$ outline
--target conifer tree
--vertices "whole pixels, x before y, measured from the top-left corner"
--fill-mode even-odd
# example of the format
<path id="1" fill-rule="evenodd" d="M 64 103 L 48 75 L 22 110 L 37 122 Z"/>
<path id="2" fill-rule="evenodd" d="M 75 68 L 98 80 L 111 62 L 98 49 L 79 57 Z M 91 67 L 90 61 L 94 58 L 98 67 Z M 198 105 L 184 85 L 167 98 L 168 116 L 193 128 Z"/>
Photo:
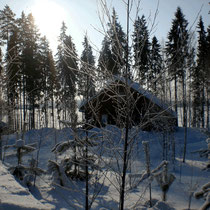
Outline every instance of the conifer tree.
<path id="1" fill-rule="evenodd" d="M 206 88 L 207 68 L 207 61 L 206 63 L 207 55 L 207 46 L 206 33 L 203 22 L 202 17 L 200 17 L 198 25 L 198 38 L 197 57 L 197 66 L 196 66 L 198 74 L 198 78 L 195 78 L 195 80 L 199 80 L 197 83 L 197 87 L 193 87 L 196 92 L 195 95 L 196 96 L 194 100 L 198 100 L 199 98 L 199 101 L 194 102 L 197 103 L 197 117 L 200 124 L 201 122 L 201 125 L 200 126 L 204 128 L 205 124 L 205 98 Z M 197 91 L 201 92 L 199 96 Z M 198 89 L 196 90 L 195 90 L 196 88 Z"/>
<path id="2" fill-rule="evenodd" d="M 35 107 L 36 101 L 40 99 L 41 87 L 41 83 L 42 74 L 39 67 L 40 66 L 39 53 L 39 48 L 38 43 L 40 39 L 40 34 L 39 36 L 38 30 L 34 22 L 34 19 L 31 13 L 26 17 L 24 13 L 23 12 L 21 18 L 19 22 L 20 22 L 21 31 L 20 32 L 22 48 L 21 53 L 21 61 L 22 77 L 23 79 L 22 84 L 24 97 L 24 101 L 26 101 L 29 105 L 31 110 L 30 115 L 30 123 L 29 128 L 35 128 Z M 25 115 L 24 113 L 24 117 L 25 119 Z"/>
<path id="3" fill-rule="evenodd" d="M 114 60 L 112 58 L 111 43 L 108 37 L 106 36 L 105 36 L 102 42 L 102 46 L 99 57 L 98 62 L 98 71 L 99 75 L 102 79 L 109 79 L 107 78 L 111 77 L 112 71 L 112 69 L 114 65 Z"/>
<path id="4" fill-rule="evenodd" d="M 40 47 L 39 53 L 40 59 L 40 63 L 39 67 L 42 74 L 42 82 L 41 80 L 42 86 L 42 99 L 43 105 L 42 112 L 44 113 L 45 117 L 45 126 L 48 127 L 48 121 L 49 117 L 48 115 L 49 109 L 48 104 L 49 106 L 49 102 L 51 102 L 52 112 L 51 110 L 52 122 L 54 128 L 54 100 L 55 92 L 57 88 L 56 71 L 55 66 L 54 59 L 52 55 L 52 51 L 50 50 L 49 43 L 45 36 L 41 38 L 39 49 Z"/>
<path id="5" fill-rule="evenodd" d="M 113 8 L 111 23 L 108 23 L 109 28 L 108 33 L 109 38 L 111 46 L 112 59 L 110 61 L 110 71 L 111 71 L 113 75 L 120 75 L 124 72 L 123 68 L 125 68 L 126 50 L 126 36 L 123 30 L 121 25 L 118 21 L 118 18 L 115 9 Z"/>
<path id="6" fill-rule="evenodd" d="M 141 18 L 138 16 L 137 20 L 135 20 L 134 25 L 133 39 L 134 45 L 133 44 L 134 52 L 134 67 L 137 75 L 137 79 L 141 85 L 147 85 L 148 88 L 148 83 L 149 63 L 150 46 L 149 37 L 149 33 L 147 28 L 147 24 L 144 15 L 143 14 Z"/>
<path id="7" fill-rule="evenodd" d="M 0 46 L 0 75 L 1 75 L 3 67 L 2 60 L 3 55 L 2 57 L 2 51 Z"/>
<path id="8" fill-rule="evenodd" d="M 83 46 L 84 48 L 81 57 L 81 65 L 79 79 L 78 83 L 79 89 L 79 94 L 82 95 L 85 99 L 94 95 L 95 93 L 94 77 L 95 75 L 95 59 L 93 55 L 92 48 L 88 41 L 87 34 L 84 38 Z"/>
<path id="9" fill-rule="evenodd" d="M 8 110 L 7 108 L 8 114 L 8 123 L 11 129 L 13 130 L 14 126 L 13 119 L 14 118 L 13 113 L 14 106 L 15 102 L 15 98 L 17 87 L 17 74 L 16 76 L 17 70 L 17 55 L 18 51 L 17 50 L 17 30 L 15 18 L 15 15 L 8 5 L 6 5 L 3 10 L 0 10 L 0 33 L 1 45 L 6 44 L 7 49 L 6 58 L 7 63 L 6 72 L 6 79 L 4 80 L 4 84 L 7 88 L 7 96 L 8 96 L 7 100 Z M 16 62 L 12 60 L 16 59 Z"/>
<path id="10" fill-rule="evenodd" d="M 2 11 L 1 9 L 0 12 L 0 39 L 2 39 L 2 41 L 6 41 L 7 44 L 9 37 L 11 31 L 12 33 L 15 23 L 15 14 L 7 4 Z"/>
<path id="11" fill-rule="evenodd" d="M 168 40 L 166 43 L 166 54 L 168 73 L 171 81 L 174 81 L 174 93 L 175 111 L 177 114 L 178 110 L 178 82 L 182 83 L 183 98 L 185 98 L 184 94 L 186 73 L 187 60 L 188 56 L 188 52 L 189 34 L 187 29 L 188 23 L 188 22 L 185 18 L 180 7 L 178 7 L 175 13 L 175 18 L 173 19 L 171 28 L 167 36 Z"/>
<path id="12" fill-rule="evenodd" d="M 13 31 L 10 32 L 8 43 L 7 41 L 6 61 L 6 85 L 7 89 L 8 115 L 8 123 L 12 131 L 14 129 L 14 125 L 13 120 L 15 118 L 14 113 L 15 104 L 18 102 L 18 96 L 20 77 L 20 53 L 18 35 L 18 28 L 14 27 Z M 18 127 L 18 122 L 17 125 Z"/>
<path id="13" fill-rule="evenodd" d="M 160 44 L 158 42 L 157 38 L 154 36 L 152 40 L 151 46 L 150 59 L 150 68 L 148 77 L 149 89 L 156 94 L 160 87 L 160 85 L 163 81 L 162 80 L 163 76 L 162 74 L 163 60 L 161 54 Z"/>
<path id="14" fill-rule="evenodd" d="M 207 43 L 207 52 L 206 67 L 207 67 L 206 72 L 206 98 L 207 114 L 206 112 L 207 118 L 207 124 L 206 126 L 209 131 L 210 127 L 210 111 L 209 113 L 210 105 L 210 24 L 207 29 L 207 35 L 206 39 Z"/>
<path id="15" fill-rule="evenodd" d="M 58 74 L 60 86 L 60 94 L 59 92 L 60 97 L 60 101 L 64 107 L 64 118 L 66 121 L 67 115 L 67 110 L 71 112 L 71 109 L 75 109 L 75 103 L 76 86 L 78 70 L 78 66 L 76 49 L 71 36 L 66 34 L 67 27 L 66 26 L 64 22 L 63 21 L 59 38 L 59 42 L 57 55 L 57 59 L 56 66 L 58 70 Z"/>

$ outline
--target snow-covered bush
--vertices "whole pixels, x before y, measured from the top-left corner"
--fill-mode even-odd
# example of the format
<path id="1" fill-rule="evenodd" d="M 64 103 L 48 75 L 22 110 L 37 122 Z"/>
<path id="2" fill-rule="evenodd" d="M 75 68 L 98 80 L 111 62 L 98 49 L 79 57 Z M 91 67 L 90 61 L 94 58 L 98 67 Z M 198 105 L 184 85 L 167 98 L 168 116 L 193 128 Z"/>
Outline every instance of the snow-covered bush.
<path id="1" fill-rule="evenodd" d="M 27 186 L 31 186 L 37 175 L 40 175 L 44 173 L 45 172 L 41 169 L 37 167 L 37 162 L 33 157 L 30 161 L 29 159 L 29 166 L 26 166 L 22 164 L 22 157 L 36 150 L 36 143 L 26 145 L 24 140 L 22 139 L 18 139 L 15 144 L 11 145 L 8 145 L 3 148 L 6 150 L 10 148 L 10 149 L 14 150 L 12 156 L 17 157 L 17 165 L 15 166 L 10 167 L 9 169 L 12 174 L 20 180 Z"/>
<path id="2" fill-rule="evenodd" d="M 200 199 L 200 198 L 204 198 L 205 199 L 205 203 L 200 207 L 200 210 L 208 210 L 206 209 L 210 208 L 210 182 L 209 182 L 204 185 L 202 187 L 200 191 L 198 191 L 194 194 L 195 198 Z"/>
<path id="3" fill-rule="evenodd" d="M 200 199 L 200 198 L 204 198 L 205 202 L 200 208 L 200 210 L 206 210 L 210 208 L 210 182 L 209 182 L 205 184 L 201 187 L 201 190 L 194 193 L 195 198 Z M 210 169 L 210 138 L 209 138 L 206 140 L 208 148 L 207 149 L 203 149 L 199 151 L 198 151 L 201 157 L 205 157 L 209 159 L 208 160 L 206 167 L 203 169 L 209 171 Z"/>
<path id="4" fill-rule="evenodd" d="M 58 143 L 54 147 L 51 151 L 57 155 L 58 155 L 59 159 L 59 161 L 57 162 L 50 160 L 48 166 L 49 171 L 53 176 L 54 181 L 58 181 L 61 186 L 65 185 L 64 184 L 63 177 L 67 177 L 73 180 L 79 180 L 84 181 L 86 177 L 86 173 L 85 168 L 87 163 L 89 169 L 94 170 L 99 168 L 95 163 L 95 159 L 94 155 L 89 154 L 86 156 L 85 152 L 85 148 L 86 146 L 90 147 L 95 146 L 95 144 L 86 138 L 87 139 L 81 138 L 74 138 L 74 140 L 70 140 Z"/>
<path id="5" fill-rule="evenodd" d="M 160 172 L 156 174 L 155 173 L 155 177 L 162 191 L 162 200 L 165 201 L 166 201 L 166 195 L 169 189 L 169 188 L 175 179 L 175 176 L 172 174 L 168 174 L 168 164 L 164 164 L 162 172 Z"/>

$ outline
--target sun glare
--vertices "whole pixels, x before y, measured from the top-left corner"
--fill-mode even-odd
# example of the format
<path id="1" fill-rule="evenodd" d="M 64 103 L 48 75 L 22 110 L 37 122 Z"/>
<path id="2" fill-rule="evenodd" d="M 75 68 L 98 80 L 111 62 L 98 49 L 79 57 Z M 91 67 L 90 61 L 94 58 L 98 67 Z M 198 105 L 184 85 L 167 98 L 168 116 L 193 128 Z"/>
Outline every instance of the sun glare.
<path id="1" fill-rule="evenodd" d="M 52 0 L 36 0 L 34 6 L 32 6 L 31 11 L 32 9 L 32 13 L 35 19 L 35 22 L 39 29 L 42 34 L 47 36 L 47 38 L 51 41 L 59 34 L 62 22 L 63 21 L 65 21 L 66 17 L 66 13 L 64 8 L 63 8 L 58 4 Z"/>

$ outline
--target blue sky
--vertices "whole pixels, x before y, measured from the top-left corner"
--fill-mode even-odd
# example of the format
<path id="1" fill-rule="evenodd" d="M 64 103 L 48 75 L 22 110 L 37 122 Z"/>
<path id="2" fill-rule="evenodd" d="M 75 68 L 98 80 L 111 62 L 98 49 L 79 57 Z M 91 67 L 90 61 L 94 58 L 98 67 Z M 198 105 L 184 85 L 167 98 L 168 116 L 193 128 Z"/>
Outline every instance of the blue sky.
<path id="1" fill-rule="evenodd" d="M 40 32 L 46 35 L 51 43 L 51 47 L 55 52 L 57 44 L 57 39 L 61 25 L 63 19 L 68 28 L 68 32 L 72 37 L 77 48 L 78 54 L 81 54 L 84 35 L 87 33 L 90 40 L 96 50 L 100 50 L 101 44 L 103 37 L 103 28 L 101 25 L 99 17 L 100 9 L 100 0 L 0 0 L 0 9 L 2 9 L 7 3 L 18 18 L 23 10 L 27 14 L 30 12 L 35 13 L 34 15 L 37 20 L 37 24 L 40 29 Z M 155 20 L 155 27 L 152 28 L 151 32 L 151 36 L 156 35 L 161 43 L 166 40 L 167 34 L 170 29 L 172 20 L 174 16 L 177 6 L 181 7 L 186 19 L 189 21 L 189 26 L 192 26 L 192 30 L 194 30 L 198 21 L 196 19 L 198 15 L 202 15 L 206 28 L 210 23 L 210 16 L 208 12 L 210 9 L 209 0 L 141 0 L 138 14 L 140 17 L 143 13 L 145 15 L 148 23 L 148 28 L 150 31 L 155 14 L 157 8 L 158 10 L 157 16 Z M 122 0 L 107 0 L 108 7 L 112 12 L 112 6 L 114 6 L 122 26 L 125 30 L 126 22 L 126 12 L 125 5 Z M 131 15 L 131 27 L 130 32 L 132 35 L 132 22 L 136 16 L 136 4 L 137 0 L 134 0 Z M 50 18 L 45 18 L 47 13 Z M 196 22 L 193 26 L 194 20 Z"/>

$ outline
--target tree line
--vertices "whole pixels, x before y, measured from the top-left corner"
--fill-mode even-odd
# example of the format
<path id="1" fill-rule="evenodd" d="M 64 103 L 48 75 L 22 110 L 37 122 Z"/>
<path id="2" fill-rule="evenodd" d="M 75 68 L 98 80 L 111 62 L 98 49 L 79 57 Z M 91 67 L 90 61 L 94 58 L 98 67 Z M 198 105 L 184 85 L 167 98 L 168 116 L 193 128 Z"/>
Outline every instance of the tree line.
<path id="1" fill-rule="evenodd" d="M 61 26 L 56 55 L 53 55 L 46 37 L 41 35 L 35 23 L 32 13 L 26 15 L 23 11 L 19 19 L 7 4 L 0 12 L 0 73 L 1 97 L 0 104 L 1 116 L 7 114 L 8 122 L 12 130 L 20 130 L 37 128 L 41 125 L 55 127 L 56 121 L 67 120 L 74 122 L 78 120 L 77 111 L 78 96 L 84 99 L 92 96 L 108 81 L 114 76 L 124 76 L 128 70 L 129 78 L 139 83 L 146 89 L 159 97 L 163 101 L 169 103 L 178 114 L 183 127 L 190 126 L 204 128 L 209 128 L 209 100 L 210 50 L 210 26 L 205 28 L 201 15 L 198 21 L 196 32 L 192 31 L 180 7 L 176 9 L 165 43 L 162 46 L 156 36 L 152 38 L 145 15 L 137 17 L 133 24 L 133 31 L 131 37 L 131 44 L 127 46 L 128 40 L 114 8 L 108 21 L 98 58 L 94 56 L 93 50 L 86 33 L 83 43 L 83 51 L 79 57 L 71 35 L 67 34 L 67 27 L 64 21 Z M 127 71 L 125 68 L 128 56 L 128 62 Z"/>

